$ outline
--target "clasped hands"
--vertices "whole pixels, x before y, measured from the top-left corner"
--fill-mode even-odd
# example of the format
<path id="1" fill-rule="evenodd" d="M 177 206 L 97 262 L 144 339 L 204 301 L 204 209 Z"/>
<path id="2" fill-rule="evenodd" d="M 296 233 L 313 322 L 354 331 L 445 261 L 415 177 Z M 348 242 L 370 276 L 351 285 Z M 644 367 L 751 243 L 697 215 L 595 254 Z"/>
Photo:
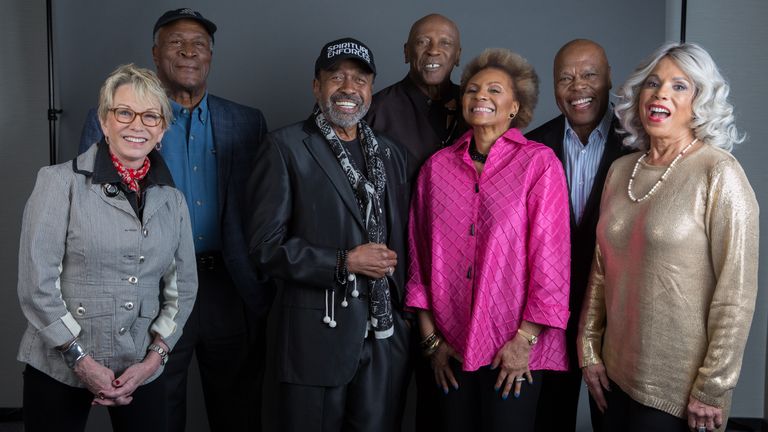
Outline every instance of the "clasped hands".
<path id="1" fill-rule="evenodd" d="M 491 364 L 492 371 L 500 367 L 494 389 L 501 392 L 500 397 L 506 400 L 512 390 L 515 397 L 519 397 L 523 382 L 533 383 L 533 379 L 529 369 L 529 357 L 531 347 L 523 337 L 514 337 L 513 339 L 505 343 L 495 356 Z M 431 357 L 432 366 L 437 384 L 447 395 L 449 391 L 449 385 L 458 391 L 459 385 L 449 364 L 450 357 L 462 363 L 463 360 L 454 349 L 444 339 Z"/>
<path id="2" fill-rule="evenodd" d="M 74 372 L 90 392 L 95 395 L 91 405 L 114 406 L 127 405 L 131 403 L 133 392 L 150 377 L 154 374 L 161 365 L 161 359 L 158 353 L 151 352 L 140 362 L 132 365 L 125 370 L 120 376 L 116 378 L 113 371 L 97 362 L 89 354 L 74 366 Z"/>

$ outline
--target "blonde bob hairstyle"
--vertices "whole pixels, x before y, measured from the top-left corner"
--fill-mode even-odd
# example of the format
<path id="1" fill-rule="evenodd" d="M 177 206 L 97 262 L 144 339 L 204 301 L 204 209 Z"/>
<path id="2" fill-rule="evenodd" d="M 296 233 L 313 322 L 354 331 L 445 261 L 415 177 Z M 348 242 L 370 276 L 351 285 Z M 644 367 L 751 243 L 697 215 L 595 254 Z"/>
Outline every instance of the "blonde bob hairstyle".
<path id="1" fill-rule="evenodd" d="M 521 56 L 507 49 L 501 48 L 491 48 L 485 50 L 478 56 L 468 63 L 464 69 L 461 77 L 460 92 L 464 94 L 468 81 L 480 71 L 490 68 L 494 68 L 506 73 L 510 77 L 514 87 L 513 90 L 515 98 L 519 104 L 519 109 L 515 117 L 510 123 L 510 127 L 521 129 L 527 126 L 533 118 L 533 112 L 538 101 L 539 79 L 533 67 Z"/>
<path id="2" fill-rule="evenodd" d="M 690 124 L 696 138 L 705 143 L 731 151 L 734 144 L 742 143 L 746 137 L 738 132 L 734 122 L 733 107 L 728 101 L 729 87 L 714 61 L 707 51 L 695 43 L 685 43 L 667 42 L 661 46 L 640 64 L 617 92 L 618 100 L 615 111 L 621 122 L 623 130 L 627 135 L 623 141 L 626 146 L 641 150 L 647 150 L 650 144 L 648 135 L 641 123 L 639 116 L 639 94 L 650 74 L 662 59 L 669 58 L 688 76 L 695 88 L 695 92 L 692 104 L 693 117 Z"/>
<path id="3" fill-rule="evenodd" d="M 126 64 L 118 67 L 108 77 L 101 88 L 99 96 L 98 115 L 101 121 L 105 122 L 110 109 L 113 105 L 115 92 L 120 86 L 127 85 L 131 86 L 138 100 L 149 105 L 159 105 L 163 119 L 162 128 L 167 129 L 173 118 L 172 109 L 164 88 L 162 84 L 154 72 L 148 69 L 138 67 L 133 64 Z"/>

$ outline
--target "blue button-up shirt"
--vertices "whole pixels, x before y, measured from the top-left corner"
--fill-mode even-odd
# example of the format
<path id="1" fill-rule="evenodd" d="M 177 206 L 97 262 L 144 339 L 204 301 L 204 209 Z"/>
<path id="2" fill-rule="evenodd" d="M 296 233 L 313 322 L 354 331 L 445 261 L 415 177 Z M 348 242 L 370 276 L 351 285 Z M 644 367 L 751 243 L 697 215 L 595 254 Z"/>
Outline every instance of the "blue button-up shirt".
<path id="1" fill-rule="evenodd" d="M 191 111 L 171 100 L 174 118 L 162 140 L 161 152 L 169 168 L 177 188 L 183 192 L 189 208 L 196 253 L 220 250 L 221 241 L 218 218 L 217 171 L 216 154 L 206 94 L 198 106 Z"/>
<path id="2" fill-rule="evenodd" d="M 609 106 L 599 125 L 590 133 L 587 144 L 582 143 L 566 118 L 565 123 L 564 145 L 566 177 L 568 181 L 571 205 L 577 224 L 580 223 L 586 203 L 589 198 L 595 178 L 604 150 L 614 113 L 613 108 Z"/>

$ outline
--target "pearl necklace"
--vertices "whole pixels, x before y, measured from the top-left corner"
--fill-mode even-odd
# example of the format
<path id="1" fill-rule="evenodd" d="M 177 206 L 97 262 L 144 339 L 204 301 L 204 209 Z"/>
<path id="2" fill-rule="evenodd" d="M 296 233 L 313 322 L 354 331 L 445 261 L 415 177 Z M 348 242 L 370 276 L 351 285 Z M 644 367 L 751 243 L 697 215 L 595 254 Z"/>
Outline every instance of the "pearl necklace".
<path id="1" fill-rule="evenodd" d="M 642 202 L 654 194 L 657 189 L 664 181 L 679 160 L 698 140 L 698 137 L 689 144 L 675 157 L 671 163 L 649 191 L 643 196 L 637 199 L 632 191 L 633 183 L 640 164 L 644 161 L 650 150 L 640 157 L 635 164 L 628 184 L 627 190 L 630 200 L 636 203 Z"/>

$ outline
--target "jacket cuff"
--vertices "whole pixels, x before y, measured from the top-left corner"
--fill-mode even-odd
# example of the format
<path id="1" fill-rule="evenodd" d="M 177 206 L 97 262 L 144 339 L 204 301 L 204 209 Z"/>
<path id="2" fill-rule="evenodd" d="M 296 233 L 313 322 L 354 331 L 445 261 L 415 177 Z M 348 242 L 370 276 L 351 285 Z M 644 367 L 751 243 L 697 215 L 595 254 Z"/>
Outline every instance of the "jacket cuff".
<path id="1" fill-rule="evenodd" d="M 701 401 L 708 405 L 711 405 L 718 408 L 722 408 L 725 403 L 726 398 L 722 397 L 717 397 L 706 394 L 700 390 L 697 390 L 695 384 L 694 387 L 691 391 L 691 396 Z"/>
<path id="2" fill-rule="evenodd" d="M 81 327 L 71 314 L 68 311 L 64 316 L 39 331 L 39 335 L 46 345 L 52 348 L 58 347 L 70 341 L 79 335 L 81 331 Z"/>
<path id="3" fill-rule="evenodd" d="M 177 326 L 173 319 L 171 319 L 161 313 L 152 324 L 150 329 L 151 333 L 154 333 L 160 336 L 169 348 L 172 349 L 181 334 L 175 335 Z"/>
<path id="4" fill-rule="evenodd" d="M 567 307 L 558 304 L 556 305 L 551 305 L 532 303 L 528 303 L 523 314 L 523 320 L 549 327 L 551 327 L 565 330 L 569 319 L 570 313 Z"/>
<path id="5" fill-rule="evenodd" d="M 430 309 L 428 298 L 426 293 L 427 291 L 425 286 L 420 284 L 408 283 L 406 286 L 406 293 L 404 307 L 405 310 L 423 309 Z"/>

